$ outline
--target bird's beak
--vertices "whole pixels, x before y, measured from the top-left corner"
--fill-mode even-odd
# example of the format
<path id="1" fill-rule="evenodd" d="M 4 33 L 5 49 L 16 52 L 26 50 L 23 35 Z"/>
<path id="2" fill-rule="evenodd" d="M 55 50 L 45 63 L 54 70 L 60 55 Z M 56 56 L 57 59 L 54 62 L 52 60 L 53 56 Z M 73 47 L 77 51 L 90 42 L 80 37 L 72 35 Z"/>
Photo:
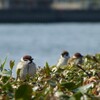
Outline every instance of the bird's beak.
<path id="1" fill-rule="evenodd" d="M 31 60 L 34 60 L 32 57 Z"/>
<path id="2" fill-rule="evenodd" d="M 71 58 L 75 59 L 77 57 L 74 56 Z"/>

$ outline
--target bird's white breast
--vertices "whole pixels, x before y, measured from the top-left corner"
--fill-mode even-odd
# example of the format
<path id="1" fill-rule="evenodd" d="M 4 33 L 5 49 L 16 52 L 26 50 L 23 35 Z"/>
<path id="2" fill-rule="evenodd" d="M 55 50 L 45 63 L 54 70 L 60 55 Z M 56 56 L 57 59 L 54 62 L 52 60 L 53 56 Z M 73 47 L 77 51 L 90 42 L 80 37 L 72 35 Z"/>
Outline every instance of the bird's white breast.
<path id="1" fill-rule="evenodd" d="M 61 56 L 57 64 L 57 68 L 58 67 L 62 66 L 67 65 L 67 60 L 68 62 L 69 57 L 67 57 L 65 58 Z"/>

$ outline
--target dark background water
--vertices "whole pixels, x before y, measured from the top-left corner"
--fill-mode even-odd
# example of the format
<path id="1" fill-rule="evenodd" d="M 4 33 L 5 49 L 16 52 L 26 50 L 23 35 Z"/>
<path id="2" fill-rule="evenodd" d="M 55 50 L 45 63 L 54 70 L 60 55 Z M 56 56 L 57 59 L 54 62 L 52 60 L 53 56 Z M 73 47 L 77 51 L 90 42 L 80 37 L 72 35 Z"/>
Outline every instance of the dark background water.
<path id="1" fill-rule="evenodd" d="M 28 24 L 0 24 L 0 59 L 3 61 L 7 55 L 8 59 L 7 61 L 9 62 L 9 60 L 15 60 L 15 64 L 14 71 L 15 71 L 16 65 L 22 56 L 26 54 L 30 54 L 34 59 L 34 62 L 36 62 L 36 64 L 40 66 L 44 66 L 46 61 L 51 65 L 52 65 L 56 64 L 58 59 L 60 55 L 63 50 L 68 50 L 71 57 L 75 52 L 79 52 L 83 54 L 83 55 L 88 54 L 92 54 L 99 53 L 100 51 L 100 23 L 65 23 L 47 24 L 30 24 L 26 23 Z M 8 68 L 9 68 L 7 64 L 6 66 Z M 13 73 L 15 74 L 15 72 Z"/>

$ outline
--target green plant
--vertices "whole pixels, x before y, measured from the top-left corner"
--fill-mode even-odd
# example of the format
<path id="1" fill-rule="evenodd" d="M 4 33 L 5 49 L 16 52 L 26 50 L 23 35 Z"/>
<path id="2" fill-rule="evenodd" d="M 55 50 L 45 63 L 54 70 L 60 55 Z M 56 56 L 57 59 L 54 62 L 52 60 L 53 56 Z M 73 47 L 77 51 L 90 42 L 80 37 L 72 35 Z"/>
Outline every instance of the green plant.
<path id="1" fill-rule="evenodd" d="M 95 56 L 89 55 L 84 56 L 84 62 L 82 65 L 78 66 L 63 66 L 58 68 L 55 66 L 48 66 L 50 65 L 46 62 L 45 66 L 43 67 L 37 68 L 37 71 L 34 77 L 35 78 L 30 78 L 26 81 L 19 81 L 15 79 L 12 75 L 14 64 L 15 66 L 15 61 L 13 61 L 11 60 L 9 64 L 9 70 L 5 69 L 5 66 L 7 58 L 4 61 L 0 66 L 0 99 L 7 100 L 47 100 L 80 100 L 81 98 L 91 100 L 91 99 L 95 100 L 99 100 L 100 98 L 100 54 L 96 54 Z M 19 72 L 15 73 L 18 75 Z"/>

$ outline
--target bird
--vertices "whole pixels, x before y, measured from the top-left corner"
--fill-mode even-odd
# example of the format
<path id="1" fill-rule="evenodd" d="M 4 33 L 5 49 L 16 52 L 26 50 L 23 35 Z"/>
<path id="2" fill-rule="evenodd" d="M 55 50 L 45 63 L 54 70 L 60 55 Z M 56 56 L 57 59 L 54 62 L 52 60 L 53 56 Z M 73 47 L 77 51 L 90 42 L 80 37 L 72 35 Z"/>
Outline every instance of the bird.
<path id="1" fill-rule="evenodd" d="M 33 61 L 33 59 L 30 55 L 26 55 L 22 57 L 20 61 L 21 62 L 18 62 L 16 70 L 17 74 L 19 70 L 19 75 L 18 76 L 20 80 L 26 80 L 27 76 L 31 77 L 35 77 L 34 76 L 36 72 L 36 65 Z"/>
<path id="2" fill-rule="evenodd" d="M 67 65 L 72 65 L 70 66 L 82 64 L 83 62 L 83 55 L 80 53 L 78 52 L 74 54 L 68 61 Z"/>
<path id="3" fill-rule="evenodd" d="M 59 59 L 56 65 L 56 67 L 60 67 L 68 64 L 67 63 L 67 62 L 70 57 L 69 52 L 67 51 L 63 51 L 61 54 Z"/>

